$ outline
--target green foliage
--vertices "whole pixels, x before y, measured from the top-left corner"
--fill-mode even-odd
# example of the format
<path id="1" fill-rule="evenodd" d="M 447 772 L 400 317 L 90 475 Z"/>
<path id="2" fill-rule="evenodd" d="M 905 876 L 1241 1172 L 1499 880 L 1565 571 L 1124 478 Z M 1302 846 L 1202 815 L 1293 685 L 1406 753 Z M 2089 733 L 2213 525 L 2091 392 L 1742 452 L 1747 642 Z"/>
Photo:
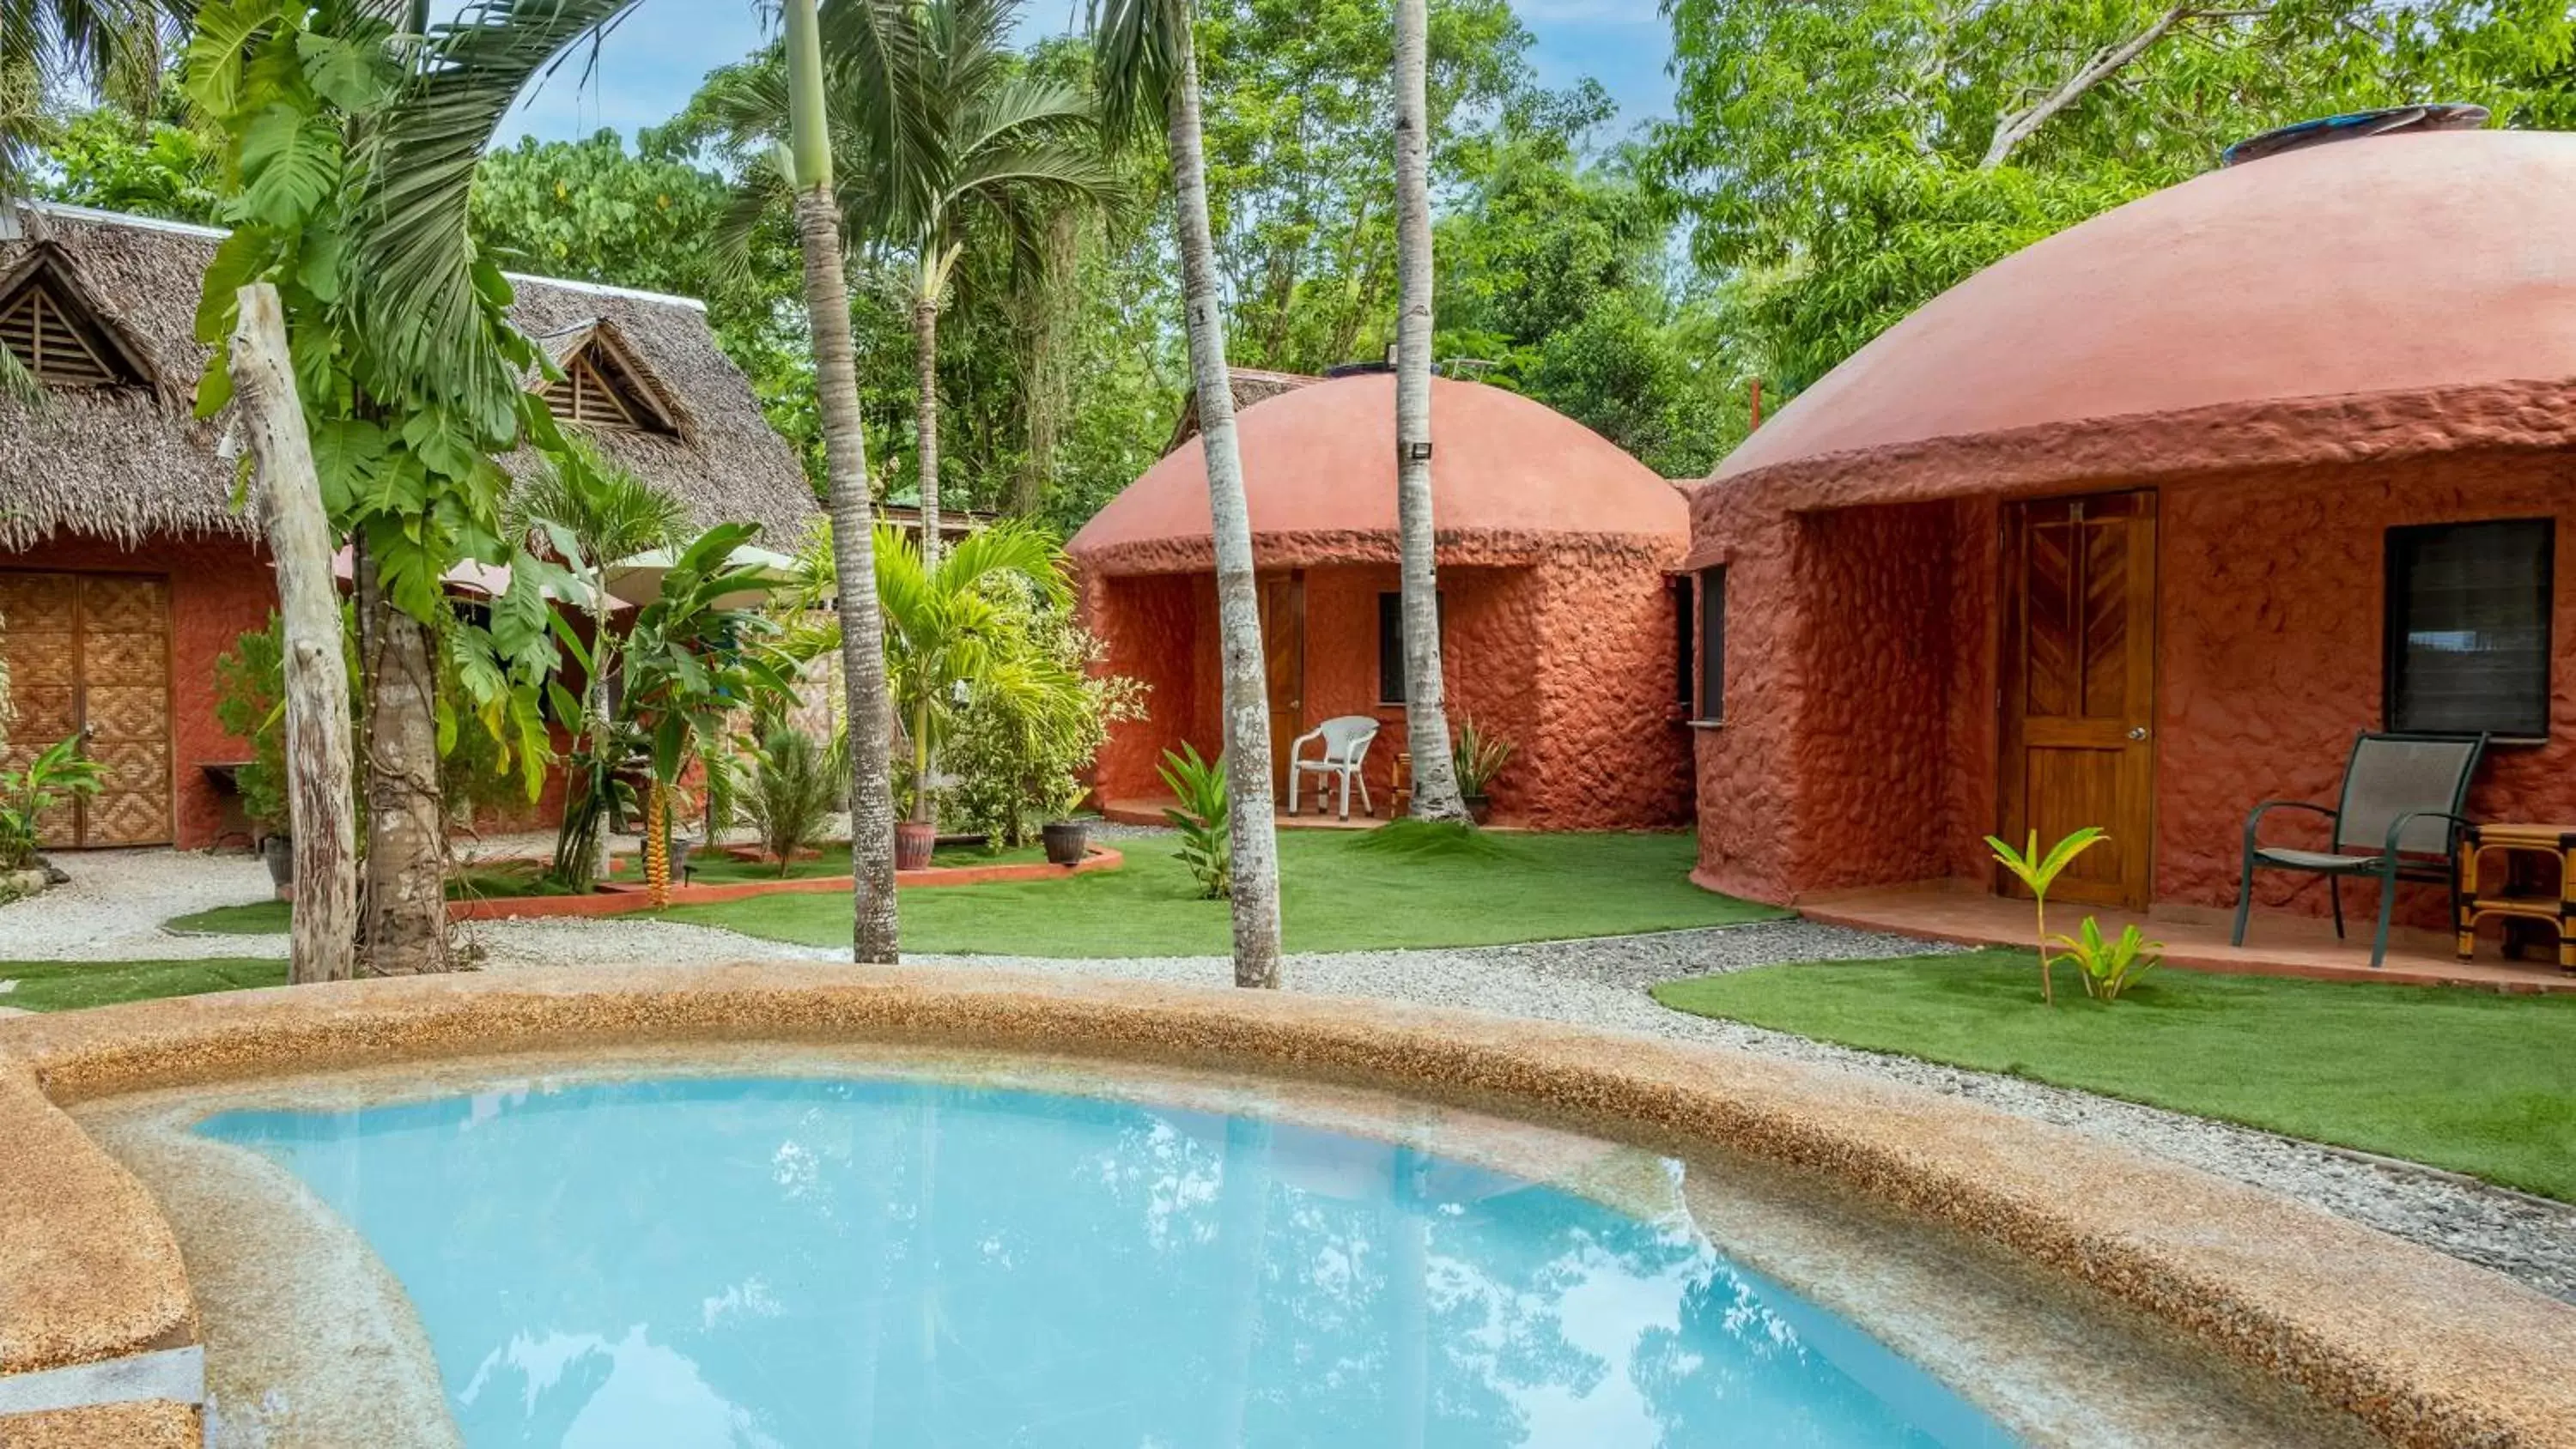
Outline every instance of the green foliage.
<path id="1" fill-rule="evenodd" d="M 36 854 L 44 814 L 76 798 L 95 795 L 101 787 L 103 768 L 82 753 L 82 738 L 76 735 L 64 739 L 36 754 L 22 771 L 0 771 L 0 870 L 21 870 L 32 864 Z"/>
<path id="2" fill-rule="evenodd" d="M 943 799 L 953 827 L 990 834 L 997 847 L 1020 846 L 1037 839 L 1044 824 L 1069 817 L 1087 791 L 1082 779 L 1115 723 L 1144 717 L 1144 687 L 1139 681 L 1094 671 L 1106 655 L 1101 645 L 1079 627 L 1068 605 L 1048 603 L 1025 585 L 1005 586 L 998 600 L 1009 631 L 1020 637 L 1010 649 L 1028 662 L 1029 689 L 973 689 L 949 727 L 942 758 L 952 782 Z"/>
<path id="3" fill-rule="evenodd" d="M 1176 750 L 1166 750 L 1159 767 L 1161 777 L 1178 802 L 1163 813 L 1181 839 L 1175 856 L 1189 872 L 1203 899 L 1223 899 L 1231 897 L 1232 878 L 1230 812 L 1222 751 L 1216 761 L 1205 761 L 1192 745 L 1185 742 Z"/>
<path id="4" fill-rule="evenodd" d="M 274 610 L 263 629 L 245 632 L 216 660 L 214 714 L 224 731 L 249 745 L 250 756 L 236 774 L 241 805 L 256 835 L 284 834 L 290 828 L 284 743 L 284 625 Z"/>
<path id="5" fill-rule="evenodd" d="M 730 560 L 757 532 L 751 524 L 727 524 L 711 528 L 676 553 L 656 599 L 639 610 L 621 648 L 626 718 L 647 746 L 653 776 L 665 786 L 676 784 L 687 764 L 724 735 L 728 716 L 740 710 L 757 711 L 792 694 L 792 671 L 776 647 L 777 625 L 764 615 L 728 602 L 743 596 L 763 597 L 778 585 L 766 571 Z"/>
<path id="6" fill-rule="evenodd" d="M 110 104 L 72 117 L 47 153 L 59 174 L 41 188 L 48 200 L 197 224 L 212 224 L 221 207 L 221 162 L 208 135 L 183 123 L 178 97 L 170 94 L 151 117 L 138 117 Z"/>
<path id="7" fill-rule="evenodd" d="M 2120 0 L 2078 5 L 1952 5 L 1939 0 L 1825 0 L 1789 6 L 1746 0 L 1672 0 L 1677 117 L 1654 130 L 1652 172 L 1689 221 L 1693 255 L 1712 274 L 1741 280 L 1741 363 L 1793 392 L 1933 295 L 2008 252 L 2100 211 L 2207 169 L 2225 144 L 2274 126 L 2325 114 L 2436 98 L 2487 103 L 2507 125 L 2563 125 L 2576 100 L 2566 85 L 2571 18 L 2554 0 L 2437 0 L 2398 6 L 2366 0 L 2290 0 L 2188 12 L 2124 66 L 2014 143 L 2000 128 L 2169 13 L 2162 0 Z"/>
<path id="8" fill-rule="evenodd" d="M 2037 830 L 2030 830 L 2026 847 L 2018 851 L 1996 836 L 1983 837 L 1994 859 L 2032 892 L 2037 910 L 2039 948 L 2038 957 L 2045 1003 L 2053 1004 L 2052 957 L 2046 925 L 2046 895 L 2056 879 L 2077 856 L 2108 837 L 2101 828 L 2087 826 L 2070 833 L 2041 855 Z"/>
<path id="9" fill-rule="evenodd" d="M 780 724 L 767 731 L 753 757 L 749 780 L 740 802 L 743 813 L 757 833 L 764 849 L 777 860 L 779 876 L 786 877 L 797 853 L 820 843 L 834 815 L 847 806 L 849 761 L 840 742 L 823 746 L 805 732 Z"/>
<path id="10" fill-rule="evenodd" d="M 2057 936 L 2054 942 L 2064 950 L 2059 958 L 2077 967 L 2088 995 L 2103 1002 L 2116 1002 L 2126 990 L 2160 963 L 2164 943 L 2147 940 L 2138 925 L 2127 925 L 2116 940 L 2105 940 L 2097 919 L 2087 915 L 2075 937 Z"/>
<path id="11" fill-rule="evenodd" d="M 1462 717 L 1453 746 L 1453 765 L 1459 791 L 1466 796 L 1483 796 L 1517 748 L 1509 739 L 1479 728 L 1472 719 Z"/>

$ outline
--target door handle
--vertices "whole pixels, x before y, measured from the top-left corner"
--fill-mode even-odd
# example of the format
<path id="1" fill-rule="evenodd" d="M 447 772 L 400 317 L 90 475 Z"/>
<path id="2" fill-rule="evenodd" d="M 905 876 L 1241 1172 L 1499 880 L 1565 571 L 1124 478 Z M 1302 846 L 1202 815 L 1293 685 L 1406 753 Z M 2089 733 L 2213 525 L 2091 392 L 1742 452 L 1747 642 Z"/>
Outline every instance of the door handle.
<path id="1" fill-rule="evenodd" d="M 2149 736 L 2148 726 L 2143 725 L 2131 727 L 2127 732 L 2127 738 L 2132 741 L 2145 741 Z"/>

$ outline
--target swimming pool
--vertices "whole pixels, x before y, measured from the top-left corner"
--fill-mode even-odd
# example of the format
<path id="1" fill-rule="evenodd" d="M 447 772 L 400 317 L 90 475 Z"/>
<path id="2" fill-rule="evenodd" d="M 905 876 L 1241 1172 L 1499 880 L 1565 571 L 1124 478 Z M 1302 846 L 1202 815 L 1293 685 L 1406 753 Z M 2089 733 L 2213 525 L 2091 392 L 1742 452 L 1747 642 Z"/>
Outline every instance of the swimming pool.
<path id="1" fill-rule="evenodd" d="M 1122 1445 L 2003 1445 L 2018 1442 L 1987 1413 L 1854 1323 L 1712 1247 L 1682 1207 L 1680 1163 L 1653 1158 L 1621 1205 L 1472 1160 L 1264 1112 L 894 1076 L 692 1075 L 539 1083 L 337 1107 L 228 1110 L 195 1130 L 279 1164 L 363 1239 L 409 1298 L 464 1445 Z"/>

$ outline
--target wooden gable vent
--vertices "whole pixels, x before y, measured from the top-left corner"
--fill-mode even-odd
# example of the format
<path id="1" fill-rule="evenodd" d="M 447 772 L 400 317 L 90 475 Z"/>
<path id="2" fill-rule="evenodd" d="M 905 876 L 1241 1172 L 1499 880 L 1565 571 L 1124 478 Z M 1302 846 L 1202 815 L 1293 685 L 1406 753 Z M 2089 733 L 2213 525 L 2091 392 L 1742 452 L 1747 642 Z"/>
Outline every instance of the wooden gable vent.
<path id="1" fill-rule="evenodd" d="M 604 327 L 591 327 L 557 340 L 556 365 L 564 374 L 562 381 L 548 383 L 542 391 L 550 412 L 561 421 L 593 428 L 641 432 L 676 437 L 681 432 L 670 410 L 660 400 L 660 390 Z"/>
<path id="2" fill-rule="evenodd" d="M 38 265 L 0 297 L 0 343 L 41 385 L 72 389 L 147 385 L 143 372 L 63 277 L 49 266 Z"/>

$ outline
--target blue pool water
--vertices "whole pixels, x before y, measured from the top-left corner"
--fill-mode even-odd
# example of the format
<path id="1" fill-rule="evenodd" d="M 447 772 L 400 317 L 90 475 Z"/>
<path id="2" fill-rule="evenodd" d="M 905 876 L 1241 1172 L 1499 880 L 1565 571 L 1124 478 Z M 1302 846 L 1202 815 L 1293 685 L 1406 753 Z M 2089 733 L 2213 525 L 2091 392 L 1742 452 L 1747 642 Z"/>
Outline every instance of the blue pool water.
<path id="1" fill-rule="evenodd" d="M 1576 1195 L 1402 1147 L 1278 1122 L 1067 1096 L 884 1079 L 672 1078 L 488 1093 L 335 1112 L 242 1111 L 212 1117 L 198 1130 L 277 1160 L 359 1230 L 407 1290 L 432 1345 L 455 1418 L 471 1449 L 501 1446 L 882 1446 L 1548 1446 L 2000 1446 L 2012 1440 L 1973 1407 L 1849 1323 L 1732 1263 L 1683 1227 L 1640 1220 Z"/>

